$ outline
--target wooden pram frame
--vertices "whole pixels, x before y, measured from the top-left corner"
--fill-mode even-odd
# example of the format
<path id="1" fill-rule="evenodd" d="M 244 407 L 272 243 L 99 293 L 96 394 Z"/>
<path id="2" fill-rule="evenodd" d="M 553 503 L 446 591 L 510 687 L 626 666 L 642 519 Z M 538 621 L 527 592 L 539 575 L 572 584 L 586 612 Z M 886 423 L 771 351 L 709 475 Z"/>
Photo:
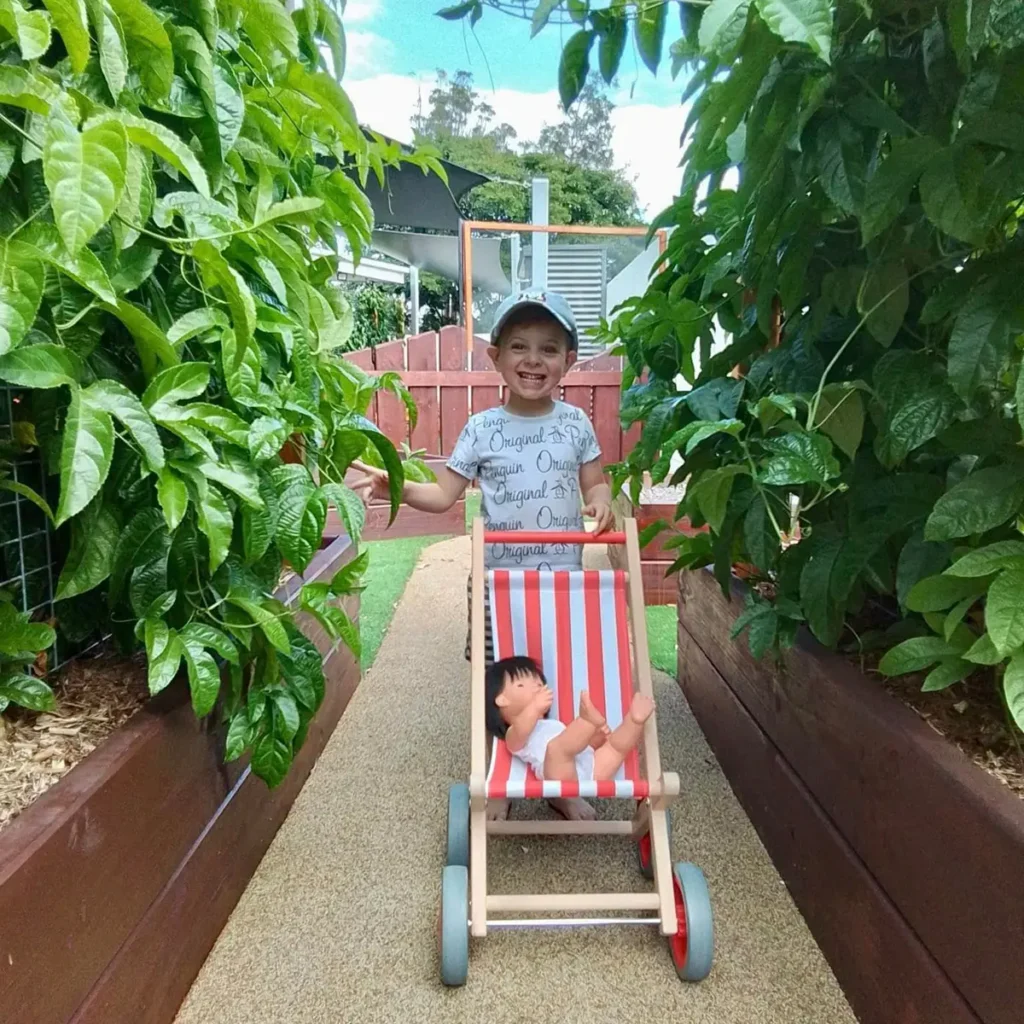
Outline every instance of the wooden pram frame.
<path id="1" fill-rule="evenodd" d="M 471 655 L 471 767 L 469 783 L 470 808 L 469 927 L 471 937 L 484 938 L 490 929 L 611 925 L 656 925 L 664 936 L 674 936 L 679 928 L 674 890 L 667 811 L 681 790 L 678 774 L 662 771 L 655 712 L 647 721 L 640 746 L 643 774 L 649 784 L 649 797 L 639 803 L 631 820 L 564 821 L 554 820 L 493 821 L 487 819 L 487 731 L 485 721 L 485 542 L 517 540 L 532 543 L 582 543 L 623 544 L 626 550 L 629 630 L 631 641 L 634 686 L 637 691 L 653 699 L 638 533 L 635 519 L 625 519 L 622 532 L 595 534 L 486 534 L 480 517 L 473 521 L 472 538 Z M 487 836 L 532 835 L 620 835 L 636 842 L 650 832 L 654 892 L 488 895 Z M 535 915 L 548 913 L 577 915 L 551 919 L 495 915 Z"/>

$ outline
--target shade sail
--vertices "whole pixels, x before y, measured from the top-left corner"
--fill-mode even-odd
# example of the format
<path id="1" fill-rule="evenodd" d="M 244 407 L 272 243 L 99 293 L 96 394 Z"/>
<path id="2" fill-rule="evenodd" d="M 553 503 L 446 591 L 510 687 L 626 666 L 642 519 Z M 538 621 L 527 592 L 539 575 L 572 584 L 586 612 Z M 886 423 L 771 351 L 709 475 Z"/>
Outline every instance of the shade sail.
<path id="1" fill-rule="evenodd" d="M 410 265 L 457 282 L 460 277 L 459 240 L 457 236 L 419 234 L 410 232 L 377 230 L 373 232 L 372 248 Z M 500 258 L 501 238 L 473 238 L 472 243 L 472 271 L 474 289 L 505 295 L 512 290 L 511 282 L 502 268 Z"/>
<path id="2" fill-rule="evenodd" d="M 488 181 L 488 177 L 442 160 L 448 179 L 448 186 L 435 174 L 424 174 L 421 169 L 409 164 L 384 169 L 385 179 L 383 189 L 374 174 L 370 173 L 364 189 L 373 209 L 376 225 L 395 228 L 426 229 L 457 233 L 459 224 L 460 214 L 456 201 L 472 188 Z"/>

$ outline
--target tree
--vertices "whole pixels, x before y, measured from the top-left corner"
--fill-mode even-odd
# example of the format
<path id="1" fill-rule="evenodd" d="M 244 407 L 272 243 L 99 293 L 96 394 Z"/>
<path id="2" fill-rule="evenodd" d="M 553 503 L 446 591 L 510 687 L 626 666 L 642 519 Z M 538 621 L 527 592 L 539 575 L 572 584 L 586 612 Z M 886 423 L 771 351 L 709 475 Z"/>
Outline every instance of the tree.
<path id="1" fill-rule="evenodd" d="M 507 150 L 516 137 L 516 131 L 508 124 L 493 125 L 494 109 L 482 99 L 474 87 L 472 73 L 460 69 L 451 78 L 446 71 L 438 69 L 436 82 L 429 95 L 429 109 L 427 115 L 421 111 L 410 120 L 417 140 L 428 140 L 438 145 L 451 138 L 480 138 L 491 139 L 499 149 Z"/>
<path id="2" fill-rule="evenodd" d="M 612 137 L 613 133 L 610 116 L 614 106 L 599 75 L 591 75 L 583 90 L 562 121 L 553 125 L 544 125 L 535 148 L 538 152 L 562 156 L 568 161 L 581 167 L 593 170 L 609 170 L 613 165 Z"/>

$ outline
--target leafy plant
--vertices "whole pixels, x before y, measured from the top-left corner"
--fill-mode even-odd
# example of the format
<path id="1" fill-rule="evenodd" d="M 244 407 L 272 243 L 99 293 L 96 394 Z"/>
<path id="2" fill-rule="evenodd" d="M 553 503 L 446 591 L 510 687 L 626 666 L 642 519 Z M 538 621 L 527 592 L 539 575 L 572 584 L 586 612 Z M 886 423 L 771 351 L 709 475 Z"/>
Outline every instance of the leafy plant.
<path id="1" fill-rule="evenodd" d="M 282 779 L 324 694 L 320 655 L 295 625 L 294 611 L 272 598 L 284 561 L 301 573 L 318 549 L 330 505 L 356 540 L 364 523 L 361 502 L 342 482 L 348 465 L 371 450 L 401 484 L 402 460 L 365 413 L 380 382 L 337 358 L 351 320 L 348 303 L 331 281 L 338 229 L 358 256 L 372 231 L 372 211 L 358 184 L 401 158 L 437 170 L 429 151 L 408 154 L 361 130 L 346 92 L 324 69 L 326 51 L 340 75 L 345 60 L 339 10 L 327 0 L 310 0 L 290 15 L 281 0 L 92 0 L 29 5 L 15 0 L 4 5 L 0 84 L 0 379 L 31 391 L 34 426 L 49 468 L 61 478 L 55 518 L 69 547 L 58 585 L 58 619 L 70 629 L 110 628 L 125 646 L 144 644 L 153 694 L 185 672 L 197 715 L 223 709 L 229 758 L 251 750 L 253 770 L 272 786 Z M 358 634 L 336 602 L 359 588 L 362 558 L 328 582 L 303 587 L 300 606 L 358 652 Z M 301 462 L 281 460 L 286 441 Z"/>
<path id="2" fill-rule="evenodd" d="M 377 284 L 363 284 L 347 289 L 347 296 L 352 308 L 353 327 L 351 336 L 346 347 L 351 350 L 366 348 L 404 337 L 406 330 L 406 313 L 404 297 L 393 289 Z"/>
<path id="3" fill-rule="evenodd" d="M 629 30 L 645 65 L 659 67 L 672 24 L 680 25 L 668 50 L 675 72 L 687 69 L 684 171 L 680 196 L 654 225 L 674 229 L 645 295 L 623 305 L 604 329 L 604 340 L 619 343 L 631 366 L 622 401 L 622 424 L 643 423 L 641 440 L 615 474 L 638 491 L 644 472 L 664 481 L 676 452 L 684 457 L 671 482 L 688 484 L 679 512 L 709 532 L 673 538 L 677 570 L 712 564 L 724 589 L 737 562 L 753 577 L 750 603 L 738 623 L 757 653 L 789 644 L 800 621 L 829 646 L 855 630 L 861 646 L 903 639 L 881 662 L 883 673 L 931 670 L 925 688 L 947 687 L 982 664 L 994 666 L 1015 721 L 1024 728 L 1024 572 L 1018 559 L 1024 480 L 1022 461 L 1024 306 L 1015 280 L 1024 255 L 1024 19 L 1015 0 L 972 5 L 961 0 L 802 0 L 714 0 L 707 4 L 637 2 L 577 5 L 579 29 L 565 44 L 559 77 L 564 102 L 571 102 L 595 49 L 605 77 L 615 74 Z M 867 637 L 858 626 L 885 613 L 891 624 Z M 724 351 L 713 346 L 718 325 L 730 336 Z"/>

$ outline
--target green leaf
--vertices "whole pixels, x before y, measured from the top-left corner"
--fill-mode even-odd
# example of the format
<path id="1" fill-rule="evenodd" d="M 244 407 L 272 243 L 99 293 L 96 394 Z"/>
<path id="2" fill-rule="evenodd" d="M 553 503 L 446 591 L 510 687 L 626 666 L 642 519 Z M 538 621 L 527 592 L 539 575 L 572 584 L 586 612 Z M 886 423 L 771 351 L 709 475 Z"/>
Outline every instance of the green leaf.
<path id="1" fill-rule="evenodd" d="M 283 654 L 288 654 L 291 650 L 291 645 L 285 628 L 275 609 L 279 606 L 277 602 L 268 602 L 260 603 L 233 592 L 228 594 L 228 601 L 245 611 L 259 627 L 267 639 L 275 649 Z"/>
<path id="2" fill-rule="evenodd" d="M 436 12 L 437 16 L 447 20 L 459 20 L 472 12 L 478 5 L 479 0 L 463 0 L 463 2 L 448 6 Z M 562 1 L 557 0 L 556 6 Z"/>
<path id="3" fill-rule="evenodd" d="M 42 297 L 45 280 L 45 268 L 38 255 L 31 247 L 16 241 L 0 242 L 0 356 L 5 355 L 20 344 L 35 320 Z"/>
<path id="4" fill-rule="evenodd" d="M 815 545 L 811 556 L 802 569 L 799 584 L 800 602 L 805 611 L 809 628 L 818 640 L 827 646 L 834 646 L 839 638 L 843 625 L 842 611 L 831 596 L 831 580 L 833 567 L 842 543 L 838 538 L 832 538 Z"/>
<path id="5" fill-rule="evenodd" d="M 125 86 L 128 73 L 128 60 L 123 33 L 119 20 L 104 0 L 86 0 L 87 7 L 97 40 L 97 51 L 102 73 L 114 100 L 118 100 Z"/>
<path id="6" fill-rule="evenodd" d="M 1005 568 L 1024 568 L 1024 541 L 1007 540 L 993 543 L 970 552 L 960 558 L 945 571 L 945 575 L 957 577 L 977 577 L 986 576 Z"/>
<path id="7" fill-rule="evenodd" d="M 87 12 L 83 0 L 43 0 L 56 28 L 60 35 L 67 51 L 73 70 L 76 74 L 81 74 L 85 71 L 90 54 L 90 41 Z"/>
<path id="8" fill-rule="evenodd" d="M 148 468 L 153 471 L 159 471 L 164 466 L 164 450 L 157 430 L 149 414 L 135 395 L 125 387 L 113 380 L 105 379 L 94 382 L 87 390 L 91 404 L 109 413 L 125 427 L 138 447 Z"/>
<path id="9" fill-rule="evenodd" d="M 233 529 L 233 516 L 225 498 L 216 487 L 210 485 L 199 494 L 197 505 L 199 528 L 208 540 L 209 552 L 209 569 L 212 574 L 225 561 L 230 547 Z"/>
<path id="10" fill-rule="evenodd" d="M 236 269 L 206 240 L 196 244 L 194 252 L 201 265 L 210 285 L 220 288 L 231 312 L 231 318 L 234 329 L 236 349 L 234 365 L 236 369 L 244 358 L 245 351 L 253 345 L 253 336 L 256 326 L 256 314 L 255 303 L 250 289 Z"/>
<path id="11" fill-rule="evenodd" d="M 943 690 L 967 677 L 975 670 L 975 666 L 959 657 L 945 659 L 928 674 L 922 686 L 922 692 L 931 692 Z"/>
<path id="12" fill-rule="evenodd" d="M 336 596 L 345 596 L 361 592 L 365 587 L 364 575 L 369 566 L 369 550 L 363 550 L 359 555 L 340 569 L 331 580 L 330 587 L 331 593 Z"/>
<path id="13" fill-rule="evenodd" d="M 875 452 L 880 462 L 888 468 L 892 468 L 900 464 L 908 454 L 942 432 L 953 420 L 956 405 L 955 398 L 947 386 L 927 386 L 923 390 L 907 393 L 901 390 L 897 394 L 897 401 L 902 400 L 900 405 L 890 409 L 885 427 L 876 437 Z"/>
<path id="14" fill-rule="evenodd" d="M 36 10 L 26 10 L 19 0 L 0 0 L 0 24 L 17 42 L 23 60 L 32 61 L 42 56 L 49 49 L 51 42 L 51 33 L 50 18 L 47 13 Z"/>
<path id="15" fill-rule="evenodd" d="M 988 632 L 979 637 L 967 651 L 961 656 L 972 663 L 988 666 L 997 664 L 1003 659 L 995 647 Z"/>
<path id="16" fill-rule="evenodd" d="M 308 197 L 295 197 L 271 204 L 254 223 L 255 228 L 261 227 L 278 220 L 290 217 L 301 217 L 306 214 L 320 210 L 324 204 L 322 198 Z"/>
<path id="17" fill-rule="evenodd" d="M 149 691 L 153 696 L 166 688 L 174 679 L 177 675 L 183 653 L 183 647 L 175 631 L 169 630 L 158 654 L 148 656 L 148 685 Z M 160 623 L 155 629 L 161 626 L 167 631 L 167 627 Z"/>
<path id="18" fill-rule="evenodd" d="M 638 8 L 635 20 L 635 39 L 641 59 L 651 72 L 656 73 L 661 58 L 668 8 L 666 3 L 645 4 Z"/>
<path id="19" fill-rule="evenodd" d="M 120 20 L 132 66 L 137 69 L 144 88 L 152 98 L 158 100 L 166 98 L 170 94 L 174 71 L 174 63 L 170 40 L 160 18 L 141 0 L 106 0 Z"/>
<path id="20" fill-rule="evenodd" d="M 118 204 L 125 183 L 128 143 L 124 127 L 116 121 L 102 121 L 81 132 L 70 122 L 59 116 L 52 116 L 47 123 L 43 148 L 43 169 L 57 227 L 70 255 L 74 256 L 112 216 Z"/>
<path id="21" fill-rule="evenodd" d="M 1004 308 L 1005 298 L 985 289 L 972 291 L 956 318 L 948 346 L 948 371 L 950 383 L 961 397 L 969 400 L 979 387 L 992 387 L 1006 362 L 1012 347 L 1011 325 Z"/>
<path id="22" fill-rule="evenodd" d="M 745 467 L 734 465 L 718 468 L 702 475 L 690 490 L 690 494 L 696 502 L 702 516 L 715 533 L 720 533 L 727 509 L 729 499 L 736 476 L 747 472 Z"/>
<path id="23" fill-rule="evenodd" d="M 218 35 L 218 17 L 216 0 L 188 0 L 188 4 L 191 8 L 193 18 L 199 26 L 208 45 L 212 48 L 216 48 Z"/>
<path id="24" fill-rule="evenodd" d="M 124 125 L 129 141 L 150 151 L 169 163 L 190 180 L 200 194 L 209 198 L 210 190 L 207 176 L 199 160 L 179 136 L 159 123 L 121 111 L 114 114 L 103 114 L 95 123 L 115 119 Z"/>
<path id="25" fill-rule="evenodd" d="M 220 675 L 215 660 L 206 650 L 202 642 L 194 638 L 185 628 L 179 635 L 187 669 L 193 709 L 198 718 L 209 714 L 214 708 L 220 687 Z"/>
<path id="26" fill-rule="evenodd" d="M 277 467 L 271 475 L 278 498 L 278 522 L 275 539 L 283 555 L 297 572 L 303 572 L 319 548 L 326 520 L 328 502 L 322 490 L 317 488 L 305 466 L 291 464 Z"/>
<path id="27" fill-rule="evenodd" d="M 768 26 L 786 42 L 806 43 L 826 63 L 830 62 L 833 21 L 833 4 L 828 0 L 757 0 L 758 9 Z"/>
<path id="28" fill-rule="evenodd" d="M 167 333 L 169 343 L 176 346 L 210 330 L 229 327 L 230 322 L 225 314 L 217 307 L 201 307 L 183 315 L 170 327 Z"/>
<path id="29" fill-rule="evenodd" d="M 985 618 L 987 631 L 997 651 L 1004 657 L 1011 654 L 1024 643 L 1024 568 L 1017 567 L 1004 570 L 994 580 L 988 590 L 985 609 Z"/>
<path id="30" fill-rule="evenodd" d="M 150 507 L 137 512 L 119 535 L 111 566 L 109 594 L 112 605 L 118 601 L 125 582 L 135 566 L 147 565 L 165 558 L 170 548 L 170 536 L 158 509 Z"/>
<path id="31" fill-rule="evenodd" d="M 248 461 L 230 453 L 223 453 L 219 462 L 205 460 L 199 463 L 199 468 L 203 475 L 216 482 L 239 497 L 246 503 L 255 508 L 263 508 L 263 503 L 259 489 L 259 482 L 255 469 Z"/>
<path id="32" fill-rule="evenodd" d="M 84 371 L 81 362 L 73 352 L 61 346 L 47 343 L 25 346 L 0 357 L 0 379 L 18 386 L 40 389 L 46 389 L 75 384 Z"/>
<path id="33" fill-rule="evenodd" d="M 28 709 L 38 711 L 52 711 L 55 706 L 55 699 L 52 690 L 43 680 L 18 672 L 8 672 L 0 676 L 0 700 L 17 704 Z"/>
<path id="34" fill-rule="evenodd" d="M 861 216 L 861 226 L 865 244 L 878 235 L 896 219 L 907 205 L 911 191 L 930 161 L 939 149 L 939 145 L 929 134 L 908 139 L 896 139 L 887 157 L 883 160 L 867 184 Z"/>
<path id="35" fill-rule="evenodd" d="M 322 486 L 320 490 L 327 504 L 334 504 L 349 537 L 355 542 L 359 542 L 365 522 L 365 507 L 362 501 L 350 488 L 343 484 L 329 483 Z"/>
<path id="36" fill-rule="evenodd" d="M 91 505 L 81 516 L 73 520 L 71 528 L 71 547 L 60 575 L 56 593 L 57 600 L 64 600 L 88 592 L 101 584 L 109 577 L 113 564 L 113 558 L 121 530 L 119 519 L 109 507 Z"/>
<path id="37" fill-rule="evenodd" d="M 920 580 L 911 588 L 907 596 L 906 605 L 908 609 L 922 613 L 944 611 L 966 597 L 977 597 L 984 593 L 989 584 L 989 579 L 960 579 L 943 575 L 934 575 Z"/>
<path id="38" fill-rule="evenodd" d="M 383 434 L 375 424 L 360 416 L 351 416 L 349 422 L 357 425 L 376 450 L 385 469 L 388 473 L 390 504 L 389 526 L 393 522 L 401 504 L 404 485 L 404 469 L 394 445 L 387 436 Z"/>
<path id="39" fill-rule="evenodd" d="M 127 294 L 135 291 L 151 277 L 156 270 L 163 251 L 162 249 L 141 244 L 136 244 L 122 251 L 118 259 L 118 267 L 112 281 L 113 287 L 121 294 Z"/>
<path id="40" fill-rule="evenodd" d="M 861 442 L 864 424 L 864 405 L 858 390 L 840 385 L 831 385 L 823 389 L 819 403 L 817 429 L 830 437 L 834 444 L 850 458 L 854 458 Z"/>
<path id="41" fill-rule="evenodd" d="M 1019 730 L 1024 730 L 1024 654 L 1018 653 L 1012 657 L 1006 668 L 1003 678 L 1003 691 L 1007 706 Z"/>
<path id="42" fill-rule="evenodd" d="M 247 710 L 243 708 L 236 712 L 230 720 L 227 733 L 225 749 L 225 761 L 229 763 L 241 757 L 244 752 L 248 737 L 249 725 Z"/>
<path id="43" fill-rule="evenodd" d="M 844 213 L 853 214 L 859 209 L 864 198 L 866 166 L 862 151 L 860 135 L 846 119 L 829 118 L 822 123 L 818 136 L 821 166 L 821 185 L 829 199 Z"/>
<path id="44" fill-rule="evenodd" d="M 879 662 L 878 669 L 883 675 L 890 676 L 901 675 L 921 670 L 941 659 L 960 654 L 958 650 L 940 637 L 934 636 L 925 636 L 908 639 L 889 650 Z"/>
<path id="45" fill-rule="evenodd" d="M 904 321 L 909 304 L 909 281 L 906 269 L 902 262 L 889 261 L 869 264 L 858 297 L 857 310 L 866 317 L 866 328 L 878 342 L 887 347 L 892 343 Z"/>
<path id="46" fill-rule="evenodd" d="M 179 634 L 187 649 L 189 644 L 202 645 L 212 650 L 227 661 L 236 665 L 240 664 L 238 649 L 229 637 L 222 631 L 208 624 L 196 621 L 192 621 L 182 628 Z"/>
<path id="47" fill-rule="evenodd" d="M 802 483 L 813 483 L 822 484 L 839 474 L 839 464 L 833 455 L 830 440 L 822 434 L 810 434 L 803 432 L 792 432 L 764 443 L 771 455 L 763 464 L 761 475 L 762 483 L 774 485 L 790 485 Z"/>
<path id="48" fill-rule="evenodd" d="M 926 523 L 924 536 L 929 540 L 949 540 L 982 533 L 1001 525 L 1011 518 L 1024 499 L 1024 473 L 1015 464 L 976 470 L 940 497 Z"/>
<path id="49" fill-rule="evenodd" d="M 53 225 L 36 222 L 22 236 L 40 258 L 66 275 L 103 301 L 116 302 L 117 296 L 105 269 L 95 254 L 88 249 L 83 248 L 74 257 L 68 253 L 60 236 Z"/>
<path id="50" fill-rule="evenodd" d="M 47 624 L 30 622 L 28 614 L 15 611 L 14 605 L 4 601 L 0 606 L 0 653 L 13 657 L 25 654 L 34 654 L 51 646 L 55 639 L 54 630 Z"/>
<path id="51" fill-rule="evenodd" d="M 113 422 L 109 413 L 94 403 L 88 394 L 74 388 L 66 419 L 60 463 L 61 491 L 56 520 L 58 526 L 84 509 L 98 493 L 108 474 L 113 456 L 114 440 Z"/>
<path id="52" fill-rule="evenodd" d="M 627 20 L 623 13 L 609 9 L 606 13 L 604 28 L 600 31 L 599 54 L 599 67 L 602 78 L 610 86 L 618 70 L 627 40 Z"/>
<path id="53" fill-rule="evenodd" d="M 703 54 L 715 54 L 723 42 L 731 34 L 727 31 L 735 20 L 741 17 L 745 20 L 750 0 L 714 0 L 704 9 L 699 28 L 698 39 L 700 49 Z"/>
<path id="54" fill-rule="evenodd" d="M 0 490 L 5 490 L 25 498 L 41 510 L 52 523 L 54 516 L 48 503 L 32 488 L 20 482 L 0 479 Z"/>
<path id="55" fill-rule="evenodd" d="M 250 763 L 254 774 L 265 782 L 270 789 L 275 788 L 286 777 L 293 758 L 291 743 L 274 732 L 260 737 L 254 744 Z M 275 4 L 278 0 L 266 0 Z"/>
<path id="56" fill-rule="evenodd" d="M 246 0 L 241 27 L 253 42 L 257 52 L 278 51 L 287 57 L 297 58 L 299 54 L 297 30 L 284 5 L 278 0 Z"/>
<path id="57" fill-rule="evenodd" d="M 566 43 L 562 53 L 558 73 L 558 85 L 562 108 L 567 111 L 582 91 L 589 74 L 589 55 L 595 32 L 580 29 Z"/>
<path id="58" fill-rule="evenodd" d="M 0 66 L 0 103 L 7 104 L 22 108 L 43 116 L 49 115 L 52 106 L 59 106 L 64 98 L 60 89 L 47 79 L 24 68 L 5 64 Z"/>
<path id="59" fill-rule="evenodd" d="M 248 447 L 254 461 L 259 462 L 267 461 L 277 457 L 288 438 L 289 428 L 285 422 L 277 417 L 264 416 L 256 419 L 249 428 L 248 437 Z"/>
<path id="60" fill-rule="evenodd" d="M 158 364 L 168 367 L 175 367 L 179 362 L 179 356 L 159 326 L 138 306 L 124 299 L 119 299 L 116 304 L 101 303 L 100 308 L 113 315 L 121 321 L 133 337 L 143 370 L 148 379 L 156 374 Z"/>
<path id="61" fill-rule="evenodd" d="M 937 543 L 924 540 L 921 533 L 917 532 L 910 537 L 902 549 L 898 560 L 896 577 L 897 587 L 897 598 L 901 607 L 905 607 L 908 594 L 914 585 L 923 578 L 938 574 L 948 564 L 951 548 L 949 544 Z"/>
<path id="62" fill-rule="evenodd" d="M 176 414 L 174 407 L 185 400 L 203 395 L 209 383 L 210 365 L 204 362 L 186 362 L 163 370 L 153 378 L 142 397 L 142 404 L 148 409 L 151 416 L 159 422 L 163 417 L 172 417 Z"/>
<path id="63" fill-rule="evenodd" d="M 157 487 L 158 500 L 168 527 L 172 532 L 179 526 L 187 510 L 188 500 L 188 492 L 184 481 L 169 469 L 165 468 L 159 473 Z"/>

